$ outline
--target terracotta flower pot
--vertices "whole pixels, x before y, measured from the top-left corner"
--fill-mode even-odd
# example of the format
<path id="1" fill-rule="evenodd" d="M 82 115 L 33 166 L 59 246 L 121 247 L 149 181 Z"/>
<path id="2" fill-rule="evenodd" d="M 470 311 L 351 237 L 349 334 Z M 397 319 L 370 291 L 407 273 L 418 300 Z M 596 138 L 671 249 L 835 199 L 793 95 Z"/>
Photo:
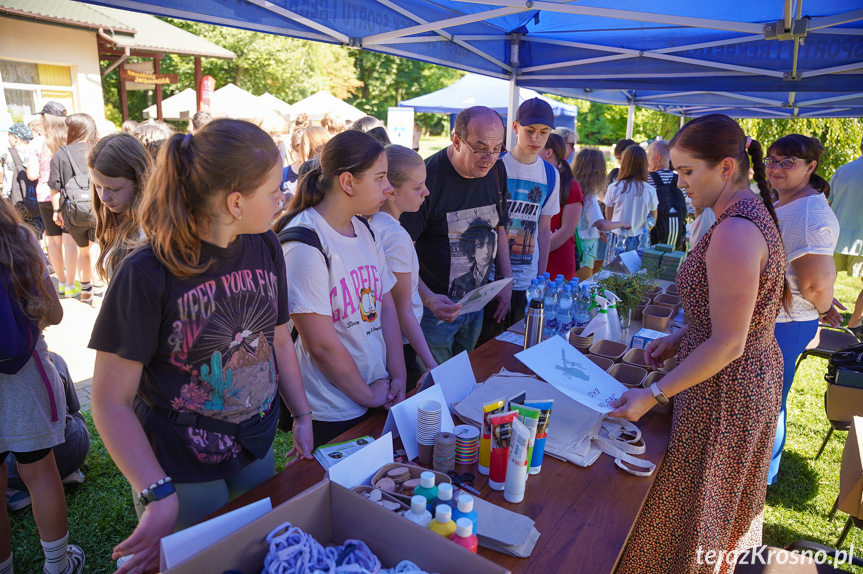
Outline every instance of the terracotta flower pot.
<path id="1" fill-rule="evenodd" d="M 615 363 L 610 359 L 597 355 L 588 354 L 587 358 L 593 362 L 603 370 L 608 371 Z"/>
<path id="2" fill-rule="evenodd" d="M 665 332 L 671 319 L 673 312 L 671 308 L 659 305 L 647 305 L 643 311 L 643 326 L 648 329 Z"/>
<path id="3" fill-rule="evenodd" d="M 678 296 L 666 294 L 661 294 L 654 297 L 653 302 L 654 305 L 659 305 L 669 307 L 673 312 L 672 317 L 678 313 L 680 309 L 680 299 Z"/>
<path id="4" fill-rule="evenodd" d="M 622 359 L 623 363 L 643 368 L 648 371 L 651 370 L 644 358 L 644 350 L 639 348 L 633 348 L 626 352 Z"/>
<path id="5" fill-rule="evenodd" d="M 652 304 L 653 301 L 651 297 L 645 296 L 637 306 L 633 312 L 632 316 L 632 320 L 637 321 L 643 321 L 643 309 L 648 305 Z"/>
<path id="6" fill-rule="evenodd" d="M 643 368 L 623 363 L 619 363 L 612 366 L 608 371 L 609 374 L 628 388 L 641 388 L 647 376 L 647 371 Z"/>
<path id="7" fill-rule="evenodd" d="M 590 354 L 597 355 L 611 360 L 615 363 L 620 362 L 627 349 L 627 345 L 609 340 L 598 340 L 589 348 Z"/>

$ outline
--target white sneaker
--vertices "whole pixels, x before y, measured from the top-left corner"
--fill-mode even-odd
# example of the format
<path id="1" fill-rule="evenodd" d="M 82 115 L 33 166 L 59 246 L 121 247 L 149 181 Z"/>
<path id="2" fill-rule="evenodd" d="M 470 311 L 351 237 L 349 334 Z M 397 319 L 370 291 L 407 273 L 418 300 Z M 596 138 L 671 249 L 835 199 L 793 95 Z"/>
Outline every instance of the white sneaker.
<path id="1" fill-rule="evenodd" d="M 81 484 L 85 481 L 85 474 L 79 469 L 77 469 L 71 473 L 67 476 L 62 479 L 62 484 L 66 485 Z"/>

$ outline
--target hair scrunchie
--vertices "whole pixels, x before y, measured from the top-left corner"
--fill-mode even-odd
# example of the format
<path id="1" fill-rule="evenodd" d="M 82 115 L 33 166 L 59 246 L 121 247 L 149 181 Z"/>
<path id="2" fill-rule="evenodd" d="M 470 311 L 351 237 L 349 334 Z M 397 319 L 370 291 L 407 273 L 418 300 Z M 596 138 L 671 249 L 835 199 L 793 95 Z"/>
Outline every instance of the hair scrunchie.
<path id="1" fill-rule="evenodd" d="M 744 148 L 747 151 L 752 141 L 752 138 L 748 136 L 746 136 L 746 140 Z"/>

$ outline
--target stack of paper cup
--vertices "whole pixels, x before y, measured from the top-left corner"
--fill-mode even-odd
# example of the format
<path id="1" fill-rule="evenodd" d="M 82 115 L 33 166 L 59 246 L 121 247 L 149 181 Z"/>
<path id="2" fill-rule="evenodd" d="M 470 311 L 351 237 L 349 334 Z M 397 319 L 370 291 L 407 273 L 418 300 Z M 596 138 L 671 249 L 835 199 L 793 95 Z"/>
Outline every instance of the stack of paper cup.
<path id="1" fill-rule="evenodd" d="M 584 330 L 583 326 L 570 329 L 568 339 L 571 345 L 580 351 L 584 354 L 588 354 L 588 350 L 595 340 L 593 334 L 587 337 L 582 337 L 581 334 Z"/>
<path id="2" fill-rule="evenodd" d="M 420 463 L 424 465 L 431 465 L 434 451 L 435 437 L 441 430 L 441 418 L 442 408 L 440 403 L 436 401 L 425 401 L 417 405 L 417 430 L 418 458 Z"/>
<path id="3" fill-rule="evenodd" d="M 472 425 L 459 425 L 454 428 L 454 432 L 456 439 L 455 463 L 469 465 L 475 463 L 478 459 L 480 430 Z"/>

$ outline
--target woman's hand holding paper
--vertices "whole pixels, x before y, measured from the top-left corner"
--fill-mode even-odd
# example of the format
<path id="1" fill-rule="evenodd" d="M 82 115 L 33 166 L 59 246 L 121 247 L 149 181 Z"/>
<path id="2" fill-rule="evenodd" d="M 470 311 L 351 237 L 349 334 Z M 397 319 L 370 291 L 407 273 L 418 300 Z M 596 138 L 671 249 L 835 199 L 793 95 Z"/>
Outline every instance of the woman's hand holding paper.
<path id="1" fill-rule="evenodd" d="M 638 388 L 634 388 L 626 391 L 613 405 L 616 409 L 608 413 L 608 416 L 614 418 L 621 418 L 633 422 L 637 421 L 657 403 L 650 389 Z"/>

